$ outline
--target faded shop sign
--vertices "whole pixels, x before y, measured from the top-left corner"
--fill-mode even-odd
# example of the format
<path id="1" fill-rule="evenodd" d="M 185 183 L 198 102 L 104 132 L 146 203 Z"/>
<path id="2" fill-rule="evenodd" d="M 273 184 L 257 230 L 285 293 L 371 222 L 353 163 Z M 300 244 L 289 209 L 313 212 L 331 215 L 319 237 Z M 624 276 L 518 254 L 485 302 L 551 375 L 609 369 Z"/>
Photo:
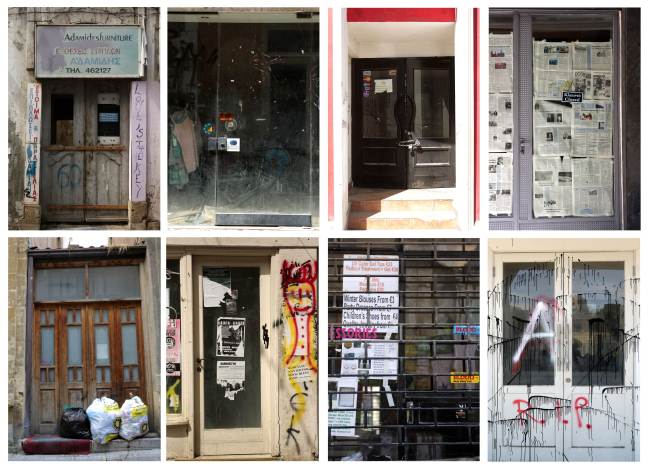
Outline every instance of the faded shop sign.
<path id="1" fill-rule="evenodd" d="M 135 78 L 143 76 L 143 52 L 142 29 L 136 25 L 119 25 L 109 26 L 87 25 L 36 25 L 35 66 L 37 78 L 105 78 L 110 77 Z"/>

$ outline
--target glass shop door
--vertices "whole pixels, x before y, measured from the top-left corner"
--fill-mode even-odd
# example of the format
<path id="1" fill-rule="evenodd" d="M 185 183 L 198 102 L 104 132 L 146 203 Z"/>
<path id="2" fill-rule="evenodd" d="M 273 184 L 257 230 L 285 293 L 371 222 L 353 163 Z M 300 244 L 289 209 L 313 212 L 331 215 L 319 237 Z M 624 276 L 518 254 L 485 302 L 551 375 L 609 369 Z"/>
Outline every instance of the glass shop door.
<path id="1" fill-rule="evenodd" d="M 199 280 L 194 289 L 198 291 L 198 317 L 196 330 L 199 346 L 195 361 L 195 373 L 199 393 L 196 405 L 199 431 L 197 435 L 198 449 L 196 453 L 202 455 L 262 455 L 270 453 L 272 398 L 272 349 L 268 348 L 270 340 L 264 340 L 263 327 L 270 331 L 270 314 L 268 304 L 260 298 L 268 297 L 269 277 L 268 266 L 261 261 L 200 260 L 195 267 L 193 276 Z"/>

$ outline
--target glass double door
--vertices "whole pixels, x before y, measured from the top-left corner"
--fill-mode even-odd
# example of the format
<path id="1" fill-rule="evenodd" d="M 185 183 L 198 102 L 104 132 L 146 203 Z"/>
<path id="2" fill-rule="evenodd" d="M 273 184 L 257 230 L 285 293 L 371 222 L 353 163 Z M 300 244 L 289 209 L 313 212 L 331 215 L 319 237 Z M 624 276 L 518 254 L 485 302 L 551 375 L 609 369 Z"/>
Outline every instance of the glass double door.
<path id="1" fill-rule="evenodd" d="M 55 433 L 61 413 L 67 407 L 87 408 L 95 397 L 108 396 L 120 404 L 132 393 L 145 399 L 145 381 L 143 369 L 142 332 L 140 304 L 135 302 L 107 302 L 88 304 L 39 304 L 34 307 L 32 402 L 33 433 Z"/>
<path id="2" fill-rule="evenodd" d="M 449 188 L 455 186 L 455 153 L 454 60 L 452 56 L 431 58 L 357 59 L 352 60 L 352 176 L 356 187 L 404 188 Z"/>
<path id="3" fill-rule="evenodd" d="M 495 270 L 500 299 L 495 320 L 490 319 L 492 395 L 493 448 L 499 447 L 499 453 L 492 452 L 492 459 L 521 461 L 538 460 L 556 461 L 581 459 L 620 460 L 629 458 L 637 429 L 634 406 L 638 404 L 638 391 L 633 387 L 637 370 L 632 345 L 639 320 L 631 253 L 569 253 L 559 254 L 501 254 L 496 257 Z"/>
<path id="4" fill-rule="evenodd" d="M 128 144 L 129 126 L 129 82 L 116 80 L 93 81 L 78 79 L 50 81 L 43 85 L 43 160 L 41 164 L 41 190 L 43 219 L 49 223 L 71 223 L 76 224 L 126 222 L 128 210 L 129 174 Z"/>
<path id="5" fill-rule="evenodd" d="M 206 259 L 195 265 L 195 278 L 198 278 L 199 315 L 196 330 L 200 351 L 195 360 L 195 376 L 199 393 L 196 403 L 199 429 L 196 442 L 200 445 L 197 452 L 203 455 L 264 455 L 270 453 L 271 427 L 271 400 L 274 393 L 272 389 L 274 354 L 269 336 L 272 332 L 268 304 L 260 298 L 268 296 L 268 265 L 262 261 L 232 261 L 221 259 Z"/>

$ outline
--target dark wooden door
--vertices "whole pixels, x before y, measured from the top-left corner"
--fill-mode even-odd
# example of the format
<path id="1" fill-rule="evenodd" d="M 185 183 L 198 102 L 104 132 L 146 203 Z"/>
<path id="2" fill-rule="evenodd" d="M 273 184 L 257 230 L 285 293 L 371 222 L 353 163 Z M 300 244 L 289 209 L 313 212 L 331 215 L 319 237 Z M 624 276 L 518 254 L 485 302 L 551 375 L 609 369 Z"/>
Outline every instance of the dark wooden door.
<path id="1" fill-rule="evenodd" d="M 447 188 L 455 186 L 455 120 L 454 97 L 454 57 L 444 57 L 442 58 L 420 58 L 407 60 L 407 81 L 408 95 L 413 101 L 414 113 L 411 130 L 412 136 L 420 142 L 408 156 L 408 188 Z"/>
<path id="2" fill-rule="evenodd" d="M 356 187 L 390 188 L 438 188 L 455 186 L 455 153 L 454 62 L 452 57 L 435 58 L 357 59 L 352 61 L 351 109 L 352 113 L 352 178 Z M 418 140 L 411 151 L 403 144 L 409 140 Z"/>
<path id="3" fill-rule="evenodd" d="M 405 59 L 354 59 L 352 63 L 352 95 L 351 99 L 352 113 L 352 174 L 354 186 L 362 187 L 402 188 L 406 186 L 406 149 L 399 146 L 399 142 L 403 139 L 395 114 L 396 106 L 406 93 L 405 72 Z"/>

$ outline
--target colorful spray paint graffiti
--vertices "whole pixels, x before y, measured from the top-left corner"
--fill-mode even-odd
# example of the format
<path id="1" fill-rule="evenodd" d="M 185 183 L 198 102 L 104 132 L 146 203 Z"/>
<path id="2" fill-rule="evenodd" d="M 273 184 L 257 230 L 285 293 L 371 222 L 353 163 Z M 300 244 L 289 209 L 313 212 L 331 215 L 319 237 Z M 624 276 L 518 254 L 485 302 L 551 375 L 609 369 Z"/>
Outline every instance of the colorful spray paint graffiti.
<path id="1" fill-rule="evenodd" d="M 314 381 L 317 373 L 317 284 L 318 270 L 317 261 L 309 260 L 301 263 L 292 261 L 284 260 L 281 269 L 282 292 L 283 296 L 282 305 L 282 315 L 285 326 L 284 337 L 283 363 L 287 371 L 287 377 L 293 393 L 290 399 L 290 406 L 293 412 L 289 426 L 286 431 L 287 435 L 285 445 L 293 441 L 298 454 L 300 454 L 300 445 L 296 436 L 300 431 L 299 427 L 306 409 L 309 388 L 308 383 Z"/>
<path id="2" fill-rule="evenodd" d="M 41 115 L 42 92 L 40 83 L 29 83 L 27 90 L 26 142 L 25 147 L 25 167 L 24 190 L 24 204 L 37 204 L 39 195 L 38 189 L 39 183 L 40 147 Z"/>

